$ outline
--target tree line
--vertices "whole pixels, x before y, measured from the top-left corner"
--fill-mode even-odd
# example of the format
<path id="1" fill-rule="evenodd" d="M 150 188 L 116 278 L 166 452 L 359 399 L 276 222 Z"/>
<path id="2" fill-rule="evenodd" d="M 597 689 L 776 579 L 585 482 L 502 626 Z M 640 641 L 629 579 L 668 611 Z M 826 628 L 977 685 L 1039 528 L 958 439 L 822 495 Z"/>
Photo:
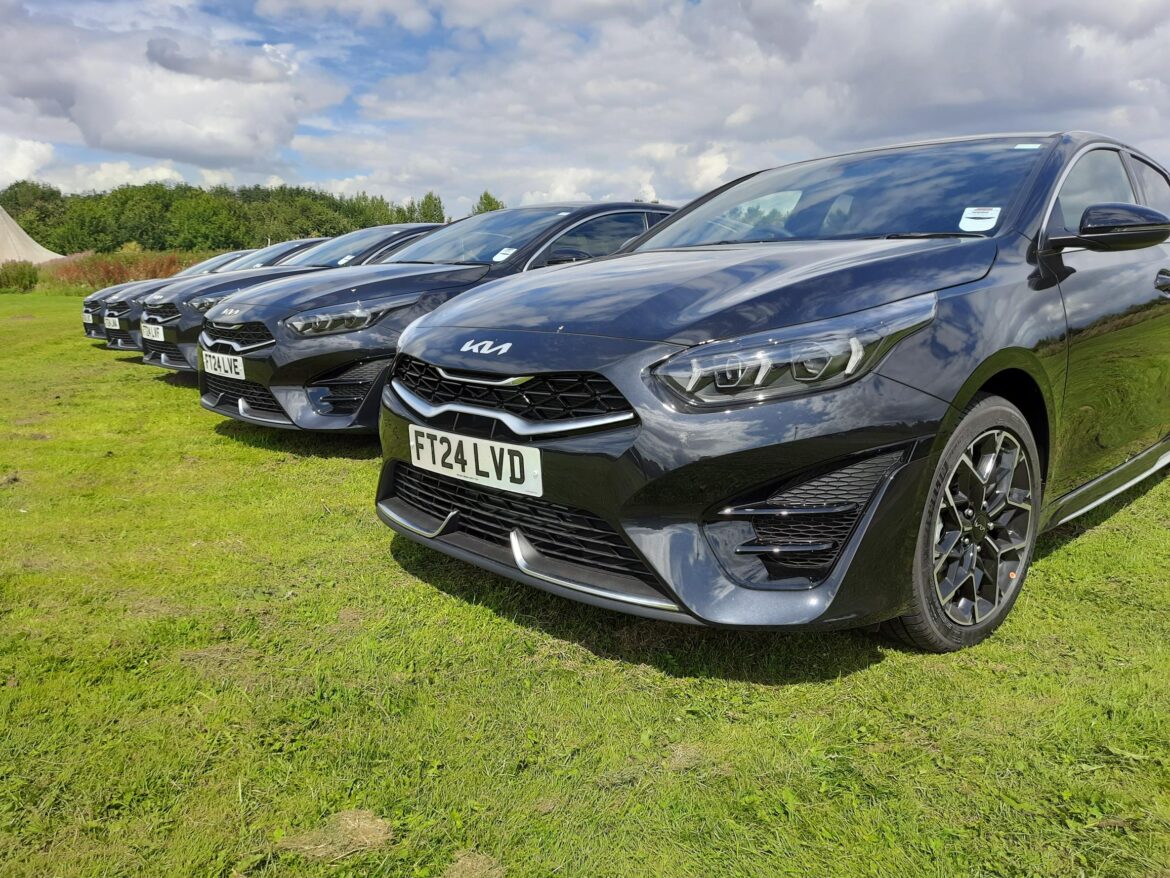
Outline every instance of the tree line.
<path id="1" fill-rule="evenodd" d="M 65 194 L 48 184 L 23 179 L 0 191 L 0 205 L 27 233 L 42 245 L 63 255 L 85 251 L 112 252 L 122 249 L 210 251 L 262 246 L 268 243 L 302 237 L 333 236 L 367 226 L 404 222 L 448 222 L 441 198 L 433 190 L 417 200 L 396 204 L 380 196 L 363 193 L 340 195 L 300 186 L 260 186 L 200 188 L 186 184 L 153 183 L 121 186 L 104 193 Z M 504 204 L 485 190 L 473 212 L 503 208 Z"/>

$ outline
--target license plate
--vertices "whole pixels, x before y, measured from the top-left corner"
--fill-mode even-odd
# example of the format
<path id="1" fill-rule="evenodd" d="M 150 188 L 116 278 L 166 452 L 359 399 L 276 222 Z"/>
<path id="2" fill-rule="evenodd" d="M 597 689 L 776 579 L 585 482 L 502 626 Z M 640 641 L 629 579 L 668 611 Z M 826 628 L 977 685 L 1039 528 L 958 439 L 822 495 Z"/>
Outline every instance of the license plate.
<path id="1" fill-rule="evenodd" d="M 219 376 L 231 378 L 244 379 L 244 362 L 242 357 L 217 353 L 204 350 L 202 354 L 203 367 L 206 372 Z"/>
<path id="2" fill-rule="evenodd" d="M 115 317 L 104 317 L 104 324 L 105 328 L 117 330 L 121 329 L 121 322 L 119 318 Z"/>
<path id="3" fill-rule="evenodd" d="M 142 322 L 140 326 L 142 336 L 147 339 L 160 342 L 164 341 L 164 330 L 162 326 L 157 324 Z"/>
<path id="4" fill-rule="evenodd" d="M 539 449 L 452 434 L 411 425 L 409 431 L 412 463 L 419 468 L 465 481 L 488 486 L 507 491 L 537 497 L 542 496 L 542 479 Z"/>
<path id="5" fill-rule="evenodd" d="M 88 324 L 93 324 L 93 314 L 88 312 L 83 312 L 82 317 L 83 323 Z"/>

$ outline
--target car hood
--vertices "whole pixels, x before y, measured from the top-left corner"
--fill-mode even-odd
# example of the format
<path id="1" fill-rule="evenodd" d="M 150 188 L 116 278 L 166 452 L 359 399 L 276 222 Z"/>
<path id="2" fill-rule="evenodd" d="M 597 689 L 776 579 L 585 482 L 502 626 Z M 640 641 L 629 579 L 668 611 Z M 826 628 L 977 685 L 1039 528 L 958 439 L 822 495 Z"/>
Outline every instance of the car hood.
<path id="1" fill-rule="evenodd" d="M 104 299 L 108 303 L 121 302 L 139 298 L 145 296 L 176 282 L 173 278 L 159 278 L 133 282 L 122 285 L 118 291 Z"/>
<path id="2" fill-rule="evenodd" d="M 150 297 L 147 304 L 154 305 L 165 303 L 182 303 L 199 296 L 216 295 L 228 295 L 275 279 L 326 271 L 322 266 L 281 266 L 266 267 L 199 276 L 174 282 Z"/>
<path id="3" fill-rule="evenodd" d="M 84 298 L 83 304 L 90 304 L 104 301 L 115 295 L 125 289 L 138 283 L 137 281 L 130 281 L 117 284 L 95 291 Z"/>
<path id="4" fill-rule="evenodd" d="M 307 309 L 374 299 L 404 293 L 427 292 L 467 286 L 481 280 L 489 271 L 489 266 L 440 264 L 389 263 L 376 265 L 334 269 L 320 276 L 285 278 L 269 282 L 231 298 L 232 308 L 248 308 L 266 316 L 287 316 Z M 214 320 L 215 309 L 206 316 Z"/>
<path id="5" fill-rule="evenodd" d="M 459 297 L 419 321 L 418 328 L 441 326 L 567 333 L 668 342 L 689 345 L 833 317 L 919 294 L 978 280 L 990 270 L 998 250 L 994 239 L 869 240 L 788 242 L 637 252 L 499 280 Z"/>

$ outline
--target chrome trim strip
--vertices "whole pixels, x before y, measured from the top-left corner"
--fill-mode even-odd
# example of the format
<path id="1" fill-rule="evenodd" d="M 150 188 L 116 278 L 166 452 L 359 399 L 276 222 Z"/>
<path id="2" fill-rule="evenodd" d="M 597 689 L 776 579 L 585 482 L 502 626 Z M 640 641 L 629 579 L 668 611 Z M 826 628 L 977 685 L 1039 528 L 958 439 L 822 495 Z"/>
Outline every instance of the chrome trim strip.
<path id="1" fill-rule="evenodd" d="M 506 378 L 499 380 L 488 380 L 459 376 L 452 374 L 440 367 L 435 366 L 435 368 L 444 379 L 464 383 L 496 387 L 511 386 L 518 386 L 531 380 L 533 376 L 521 376 Z"/>
<path id="2" fill-rule="evenodd" d="M 619 593 L 577 582 L 541 572 L 532 566 L 533 557 L 542 557 L 517 528 L 509 533 L 510 546 L 516 566 L 522 572 L 531 577 L 562 587 L 610 600 L 679 613 L 679 606 L 663 598 L 658 599 Z"/>
<path id="3" fill-rule="evenodd" d="M 240 415 L 254 420 L 263 421 L 269 423 L 286 425 L 292 423 L 291 419 L 286 418 L 266 417 L 262 415 L 257 415 L 251 407 L 242 397 L 237 397 L 237 407 Z"/>
<path id="4" fill-rule="evenodd" d="M 230 347 L 238 353 L 242 353 L 260 349 L 277 344 L 275 339 L 252 345 L 243 345 L 234 341 L 223 339 L 215 339 L 207 335 L 206 331 L 202 331 L 199 338 L 199 343 L 201 347 L 210 350 L 214 345 L 221 344 Z"/>
<path id="5" fill-rule="evenodd" d="M 501 421 L 514 433 L 521 436 L 533 436 L 548 435 L 611 425 L 633 420 L 635 415 L 631 412 L 554 422 L 531 422 L 510 413 L 487 408 L 451 403 L 435 406 L 430 404 L 404 386 L 398 379 L 392 379 L 390 385 L 402 401 L 425 418 L 433 418 L 442 414 L 454 412 L 488 417 Z"/>
<path id="6" fill-rule="evenodd" d="M 1100 506 L 1135 486 L 1164 468 L 1170 465 L 1170 451 L 1161 457 L 1149 470 L 1104 495 L 1083 508 L 1054 522 L 1052 526 L 1059 526 L 1077 518 Z"/>
<path id="7" fill-rule="evenodd" d="M 457 509 L 452 509 L 446 517 L 437 528 L 430 530 L 414 524 L 392 509 L 384 502 L 379 502 L 376 507 L 382 517 L 389 519 L 396 524 L 424 538 L 433 539 L 441 536 L 449 530 L 458 519 L 459 513 Z"/>

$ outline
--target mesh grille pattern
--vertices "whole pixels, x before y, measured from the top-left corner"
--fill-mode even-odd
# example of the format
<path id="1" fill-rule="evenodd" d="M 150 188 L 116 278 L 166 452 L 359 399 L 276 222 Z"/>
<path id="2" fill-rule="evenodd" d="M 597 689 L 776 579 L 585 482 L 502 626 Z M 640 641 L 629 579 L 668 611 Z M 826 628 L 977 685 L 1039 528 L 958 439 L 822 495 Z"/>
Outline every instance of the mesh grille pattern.
<path id="1" fill-rule="evenodd" d="M 120 317 L 129 313 L 130 309 L 130 303 L 126 302 L 117 302 L 106 305 L 106 316 L 116 317 Z"/>
<path id="2" fill-rule="evenodd" d="M 551 421 L 590 417 L 631 411 L 631 405 L 607 379 L 594 373 L 570 372 L 539 375 L 520 385 L 508 387 L 495 387 L 444 378 L 435 367 L 407 356 L 401 356 L 395 365 L 394 376 L 415 393 L 433 405 L 458 403 L 506 411 L 532 421 Z M 497 381 L 504 376 L 494 375 L 475 376 Z"/>
<path id="3" fill-rule="evenodd" d="M 143 338 L 142 344 L 144 353 L 151 355 L 151 354 L 160 356 L 165 355 L 174 359 L 184 360 L 182 353 L 178 346 L 174 343 L 154 341 L 154 340 Z"/>
<path id="4" fill-rule="evenodd" d="M 221 395 L 220 405 L 234 405 L 241 397 L 253 409 L 284 415 L 283 409 L 269 390 L 260 384 L 236 379 L 222 377 L 204 373 L 207 393 Z"/>
<path id="5" fill-rule="evenodd" d="M 760 516 L 753 523 L 758 543 L 763 545 L 794 547 L 804 545 L 831 543 L 831 547 L 823 550 L 787 552 L 768 563 L 799 570 L 811 570 L 831 566 L 847 541 L 882 477 L 903 457 L 901 451 L 873 457 L 828 473 L 776 494 L 769 499 L 769 504 L 789 511 L 788 515 Z M 851 507 L 842 511 L 841 506 Z"/>
<path id="6" fill-rule="evenodd" d="M 204 325 L 204 330 L 210 339 L 214 340 L 233 341 L 242 345 L 258 345 L 275 340 L 265 324 L 261 322 L 249 322 L 242 324 L 232 324 L 216 323 L 208 321 Z"/>
<path id="7" fill-rule="evenodd" d="M 132 338 L 129 330 L 122 330 L 106 328 L 105 333 L 108 343 L 124 343 L 132 346 Z"/>
<path id="8" fill-rule="evenodd" d="M 377 359 L 346 366 L 315 379 L 313 383 L 317 385 L 362 384 L 372 383 L 386 367 L 389 363 L 389 359 Z"/>
<path id="9" fill-rule="evenodd" d="M 510 531 L 518 528 L 533 546 L 544 556 L 634 578 L 656 587 L 658 581 L 637 555 L 607 523 L 590 513 L 542 500 L 480 487 L 419 470 L 405 464 L 398 464 L 395 469 L 395 492 L 400 499 L 437 518 L 445 518 L 453 508 L 459 511 L 458 530 L 497 545 L 508 546 Z"/>
<path id="10" fill-rule="evenodd" d="M 147 315 L 158 318 L 160 321 L 175 317 L 179 315 L 179 309 L 177 305 L 172 303 L 163 303 L 155 305 L 146 305 L 144 310 Z"/>

